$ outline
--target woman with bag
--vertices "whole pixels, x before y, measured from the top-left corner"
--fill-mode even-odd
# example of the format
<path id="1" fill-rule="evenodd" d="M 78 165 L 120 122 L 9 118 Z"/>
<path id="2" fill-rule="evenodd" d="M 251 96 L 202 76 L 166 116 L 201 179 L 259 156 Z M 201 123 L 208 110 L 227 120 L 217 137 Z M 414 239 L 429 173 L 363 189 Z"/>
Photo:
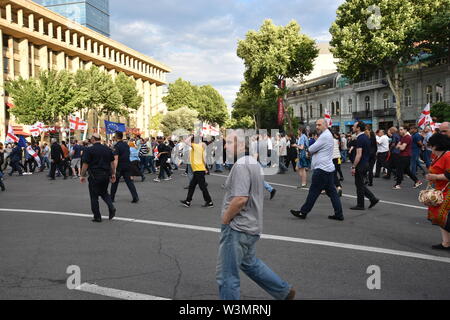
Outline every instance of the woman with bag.
<path id="1" fill-rule="evenodd" d="M 430 167 L 429 173 L 426 177 L 433 189 L 431 190 L 422 191 L 419 199 L 423 203 L 429 206 L 428 214 L 428 218 L 432 223 L 434 225 L 438 225 L 440 228 L 443 240 L 441 244 L 432 246 L 433 249 L 450 251 L 450 221 L 448 217 L 450 209 L 449 175 L 450 171 L 450 140 L 447 136 L 440 134 L 434 134 L 429 140 L 428 144 L 432 151 L 434 160 Z"/>

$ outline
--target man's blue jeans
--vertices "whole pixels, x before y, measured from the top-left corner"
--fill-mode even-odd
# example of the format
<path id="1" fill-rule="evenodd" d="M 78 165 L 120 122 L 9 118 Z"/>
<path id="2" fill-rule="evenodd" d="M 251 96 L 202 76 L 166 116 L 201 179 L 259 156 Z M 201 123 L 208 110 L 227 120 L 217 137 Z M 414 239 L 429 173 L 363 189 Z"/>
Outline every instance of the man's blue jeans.
<path id="1" fill-rule="evenodd" d="M 240 279 L 239 270 L 241 270 L 251 279 L 274 298 L 280 300 L 286 299 L 292 287 L 282 279 L 260 260 L 256 258 L 256 244 L 260 237 L 251 235 L 233 230 L 229 225 L 222 225 L 220 242 L 216 273 L 216 279 L 219 286 L 219 296 L 221 300 L 240 300 Z"/>
<path id="2" fill-rule="evenodd" d="M 342 161 L 343 163 L 347 162 L 347 158 L 348 152 L 347 150 L 342 150 L 341 153 Z"/>
<path id="3" fill-rule="evenodd" d="M 343 212 L 341 202 L 336 189 L 334 180 L 335 176 L 334 172 L 327 172 L 323 170 L 319 169 L 315 169 L 312 176 L 312 180 L 308 196 L 306 202 L 300 210 L 302 214 L 306 215 L 311 212 L 318 198 L 323 190 L 325 190 L 327 195 L 330 197 L 335 213 L 335 217 L 343 217 Z"/>
<path id="4" fill-rule="evenodd" d="M 411 159 L 410 169 L 411 173 L 415 176 L 417 176 L 417 167 L 418 167 L 423 171 L 425 171 L 420 162 L 420 153 L 416 152 L 413 152 Z"/>
<path id="5" fill-rule="evenodd" d="M 147 157 L 149 158 L 149 165 L 151 169 L 152 172 L 154 173 L 158 172 L 157 171 L 155 167 L 155 158 L 156 157 L 152 156 Z"/>

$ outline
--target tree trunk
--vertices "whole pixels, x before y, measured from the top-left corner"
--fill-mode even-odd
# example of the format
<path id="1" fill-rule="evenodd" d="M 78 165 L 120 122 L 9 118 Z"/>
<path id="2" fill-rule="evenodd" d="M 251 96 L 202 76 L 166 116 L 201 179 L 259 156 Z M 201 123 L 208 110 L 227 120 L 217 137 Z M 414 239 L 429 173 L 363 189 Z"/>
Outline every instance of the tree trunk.
<path id="1" fill-rule="evenodd" d="M 399 126 L 403 126 L 402 112 L 401 108 L 402 104 L 402 96 L 403 98 L 402 92 L 403 86 L 401 83 L 400 74 L 397 67 L 393 67 L 385 70 L 387 79 L 390 87 L 396 99 L 396 117 L 397 125 Z"/>

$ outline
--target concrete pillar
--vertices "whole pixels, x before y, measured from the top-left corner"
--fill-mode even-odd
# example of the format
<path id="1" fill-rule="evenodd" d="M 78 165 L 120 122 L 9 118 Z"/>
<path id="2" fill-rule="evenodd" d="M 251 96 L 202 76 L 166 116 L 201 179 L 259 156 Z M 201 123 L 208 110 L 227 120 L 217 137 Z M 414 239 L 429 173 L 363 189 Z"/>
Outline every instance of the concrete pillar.
<path id="1" fill-rule="evenodd" d="M 38 22 L 39 26 L 39 32 L 40 34 L 44 34 L 44 19 L 42 18 L 40 18 Z"/>
<path id="2" fill-rule="evenodd" d="M 14 79 L 15 72 L 14 67 L 14 61 L 13 56 L 14 58 L 14 42 L 13 37 L 9 36 L 8 41 L 8 47 L 10 59 L 9 60 L 9 77 L 12 79 Z"/>
<path id="3" fill-rule="evenodd" d="M 90 61 L 86 63 L 85 68 L 87 70 L 91 69 L 93 65 L 92 61 Z"/>
<path id="4" fill-rule="evenodd" d="M 57 39 L 58 41 L 62 41 L 62 28 L 63 27 L 59 26 L 57 28 Z"/>
<path id="5" fill-rule="evenodd" d="M 23 27 L 24 26 L 24 22 L 23 9 L 19 9 L 18 8 L 17 13 L 18 22 L 17 22 L 19 27 Z"/>
<path id="6" fill-rule="evenodd" d="M 35 62 L 34 60 L 36 47 L 35 49 L 34 45 L 32 45 L 29 47 L 31 51 L 30 50 L 31 62 L 31 72 L 30 76 L 32 77 L 34 77 L 36 76 L 35 71 Z"/>
<path id="7" fill-rule="evenodd" d="M 71 42 L 70 35 L 71 37 L 70 30 L 66 30 L 65 33 L 65 41 L 67 45 L 70 45 Z"/>
<path id="8" fill-rule="evenodd" d="M 141 105 L 138 109 L 136 113 L 135 119 L 136 127 L 140 128 L 142 131 L 144 124 L 144 111 L 145 109 L 144 100 Z M 136 80 L 136 84 L 137 88 L 139 94 L 142 95 L 144 90 L 143 84 L 143 80 L 139 78 L 139 79 Z"/>
<path id="9" fill-rule="evenodd" d="M 28 79 L 30 77 L 29 70 L 29 43 L 27 39 L 22 39 L 24 40 L 19 40 L 19 45 L 20 65 L 20 74 L 24 79 Z"/>
<path id="10" fill-rule="evenodd" d="M 99 55 L 102 57 L 104 57 L 104 46 L 102 43 L 99 47 Z"/>
<path id="11" fill-rule="evenodd" d="M 54 34 L 53 23 L 51 22 L 49 23 L 48 24 L 48 35 L 50 38 L 54 38 Z"/>
<path id="12" fill-rule="evenodd" d="M 74 33 L 72 37 L 72 42 L 73 46 L 78 47 L 78 34 L 76 33 Z"/>
<path id="13" fill-rule="evenodd" d="M 72 61 L 72 67 L 71 71 L 73 72 L 77 72 L 75 71 L 79 70 L 80 64 L 80 58 L 78 57 L 74 57 Z"/>
<path id="14" fill-rule="evenodd" d="M 12 8 L 11 4 L 7 4 L 5 8 L 6 10 L 6 19 L 10 24 L 12 21 Z"/>
<path id="15" fill-rule="evenodd" d="M 101 65 L 99 68 L 100 72 L 101 70 L 102 72 L 106 70 L 105 67 L 106 66 Z"/>
<path id="16" fill-rule="evenodd" d="M 94 55 L 98 55 L 98 42 L 94 42 L 93 45 L 93 51 Z"/>
<path id="17" fill-rule="evenodd" d="M 110 59 L 110 49 L 111 48 L 107 47 L 105 49 L 105 57 L 106 59 Z"/>
<path id="18" fill-rule="evenodd" d="M 65 58 L 65 53 L 63 52 L 59 52 L 56 56 L 57 65 L 56 66 L 56 70 L 60 71 L 65 70 L 66 66 L 65 65 L 66 63 Z"/>
<path id="19" fill-rule="evenodd" d="M 111 49 L 110 56 L 110 61 L 111 59 L 114 63 L 115 61 L 115 50 L 113 49 Z"/>
<path id="20" fill-rule="evenodd" d="M 89 39 L 87 40 L 87 44 L 86 48 L 89 53 L 92 53 L 92 41 L 93 40 Z"/>
<path id="21" fill-rule="evenodd" d="M 85 50 L 85 38 L 86 37 L 82 36 L 80 38 L 80 48 L 83 50 Z"/>
<path id="22" fill-rule="evenodd" d="M 47 70 L 49 69 L 48 60 L 48 47 L 46 46 L 42 46 L 39 50 L 39 56 L 40 66 L 41 70 Z"/>
<path id="23" fill-rule="evenodd" d="M 34 14 L 29 14 L 28 19 L 29 29 L 32 31 L 34 31 Z"/>

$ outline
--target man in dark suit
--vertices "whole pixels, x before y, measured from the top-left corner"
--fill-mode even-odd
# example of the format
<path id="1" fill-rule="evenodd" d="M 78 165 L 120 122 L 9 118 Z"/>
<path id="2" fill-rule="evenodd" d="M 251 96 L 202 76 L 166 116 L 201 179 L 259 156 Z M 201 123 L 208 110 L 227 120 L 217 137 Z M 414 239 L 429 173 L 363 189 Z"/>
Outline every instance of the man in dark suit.
<path id="1" fill-rule="evenodd" d="M 64 156 L 63 151 L 61 147 L 57 142 L 56 138 L 52 138 L 51 153 L 51 165 L 50 176 L 50 180 L 55 180 L 55 176 L 56 170 L 57 168 L 63 175 L 65 181 L 67 178 L 66 173 L 65 173 L 63 168 L 64 160 Z"/>
<path id="2" fill-rule="evenodd" d="M 23 176 L 23 172 L 20 163 L 22 159 L 22 148 L 16 143 L 14 143 L 14 148 L 11 153 L 9 157 L 10 157 L 10 165 L 12 169 L 10 173 L 9 174 L 11 177 L 16 170 L 19 174 L 19 176 Z"/>

